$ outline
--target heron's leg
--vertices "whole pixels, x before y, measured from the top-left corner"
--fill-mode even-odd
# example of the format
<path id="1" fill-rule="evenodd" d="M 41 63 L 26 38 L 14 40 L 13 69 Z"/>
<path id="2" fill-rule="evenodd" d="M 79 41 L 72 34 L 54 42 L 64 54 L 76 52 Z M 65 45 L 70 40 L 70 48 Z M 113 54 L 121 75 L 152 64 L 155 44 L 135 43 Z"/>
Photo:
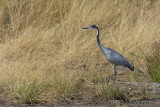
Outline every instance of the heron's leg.
<path id="1" fill-rule="evenodd" d="M 117 72 L 116 69 L 116 65 L 114 64 L 113 63 L 114 75 L 113 73 L 114 79 L 114 85 L 115 83 L 116 76 Z"/>

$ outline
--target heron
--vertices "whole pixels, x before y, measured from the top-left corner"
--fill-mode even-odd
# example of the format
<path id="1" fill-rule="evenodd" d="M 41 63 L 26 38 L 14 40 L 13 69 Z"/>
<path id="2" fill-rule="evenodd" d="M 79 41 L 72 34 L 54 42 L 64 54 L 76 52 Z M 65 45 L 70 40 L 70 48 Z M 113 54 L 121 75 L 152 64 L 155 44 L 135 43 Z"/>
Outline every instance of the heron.
<path id="1" fill-rule="evenodd" d="M 97 33 L 97 42 L 99 47 L 105 56 L 107 60 L 111 63 L 112 63 L 112 65 L 114 72 L 112 76 L 114 76 L 114 82 L 115 84 L 116 73 L 117 75 L 116 66 L 118 65 L 126 67 L 133 71 L 134 71 L 134 66 L 131 64 L 130 64 L 128 60 L 119 53 L 109 48 L 103 46 L 100 41 L 99 38 L 99 30 L 97 26 L 95 25 L 90 25 L 90 26 L 82 28 L 83 29 L 95 29 Z"/>

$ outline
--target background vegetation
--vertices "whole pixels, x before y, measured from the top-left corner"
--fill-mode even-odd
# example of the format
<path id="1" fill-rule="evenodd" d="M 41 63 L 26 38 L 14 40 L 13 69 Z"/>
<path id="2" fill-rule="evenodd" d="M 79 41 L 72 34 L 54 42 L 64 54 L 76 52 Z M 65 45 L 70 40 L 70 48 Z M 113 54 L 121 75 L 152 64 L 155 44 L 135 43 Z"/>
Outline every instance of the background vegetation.
<path id="1" fill-rule="evenodd" d="M 111 74 L 111 65 L 106 60 L 99 48 L 96 42 L 96 35 L 95 31 L 89 30 L 83 30 L 80 28 L 94 24 L 100 28 L 100 39 L 103 45 L 111 48 L 117 51 L 126 57 L 135 67 L 135 73 L 128 74 L 128 72 L 124 81 L 142 81 L 138 79 L 139 72 L 143 73 L 142 77 L 146 77 L 146 81 L 151 81 L 149 74 L 153 75 L 152 70 L 156 71 L 159 67 L 159 63 L 154 64 L 152 57 L 156 54 L 152 54 L 153 50 L 158 51 L 154 47 L 155 42 L 159 43 L 160 39 L 159 32 L 160 34 L 160 2 L 155 0 L 78 0 L 0 0 L 0 76 L 0 85 L 1 89 L 9 98 L 16 99 L 22 103 L 49 102 L 56 102 L 73 97 L 75 91 L 81 92 L 81 96 L 87 96 L 87 100 L 91 100 L 95 97 L 100 96 L 104 93 L 109 93 L 114 95 L 105 95 L 104 99 L 114 99 L 117 92 L 121 94 L 121 91 L 117 90 L 113 91 L 104 86 L 96 86 L 89 88 L 95 81 L 103 81 L 106 76 Z M 159 61 L 160 63 L 160 56 L 158 53 Z"/>

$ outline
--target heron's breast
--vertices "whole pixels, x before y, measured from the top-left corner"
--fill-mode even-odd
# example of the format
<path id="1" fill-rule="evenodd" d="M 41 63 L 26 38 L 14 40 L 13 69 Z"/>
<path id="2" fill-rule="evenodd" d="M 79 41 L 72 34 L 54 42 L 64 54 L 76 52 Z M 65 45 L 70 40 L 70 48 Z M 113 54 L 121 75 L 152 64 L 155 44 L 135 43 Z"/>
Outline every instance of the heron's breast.
<path id="1" fill-rule="evenodd" d="M 104 50 L 103 52 L 108 60 L 110 61 L 111 55 L 111 51 L 109 50 Z"/>

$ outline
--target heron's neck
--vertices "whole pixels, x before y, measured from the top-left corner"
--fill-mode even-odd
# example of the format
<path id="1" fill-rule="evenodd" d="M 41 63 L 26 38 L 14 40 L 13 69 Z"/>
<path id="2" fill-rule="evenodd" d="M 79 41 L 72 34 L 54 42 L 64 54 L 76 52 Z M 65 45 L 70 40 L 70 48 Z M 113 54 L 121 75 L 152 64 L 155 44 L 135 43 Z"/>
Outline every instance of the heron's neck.
<path id="1" fill-rule="evenodd" d="M 102 45 L 99 39 L 99 30 L 100 29 L 96 28 L 97 36 L 97 42 L 100 48 L 102 47 Z"/>

